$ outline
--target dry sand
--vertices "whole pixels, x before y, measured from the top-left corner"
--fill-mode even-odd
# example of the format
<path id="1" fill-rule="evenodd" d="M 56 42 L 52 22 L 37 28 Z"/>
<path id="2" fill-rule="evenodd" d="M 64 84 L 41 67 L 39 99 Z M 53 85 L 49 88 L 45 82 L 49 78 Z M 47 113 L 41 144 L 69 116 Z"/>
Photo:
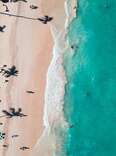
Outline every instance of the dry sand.
<path id="1" fill-rule="evenodd" d="M 0 106 L 0 111 L 3 109 L 9 110 L 9 107 L 13 107 L 17 109 L 20 107 L 22 108 L 24 114 L 26 114 L 29 116 L 22 118 L 14 118 L 10 119 L 6 118 L 0 118 L 0 122 L 4 122 L 2 126 L 0 126 L 0 130 L 5 132 L 6 136 L 4 140 L 0 142 L 0 156 L 29 156 L 32 149 L 38 140 L 44 129 L 43 124 L 43 116 L 44 100 L 46 80 L 46 75 L 50 61 L 52 57 L 52 50 L 54 43 L 50 29 L 51 24 L 44 25 L 38 21 L 34 21 L 12 17 L 0 15 L 0 25 L 5 25 L 7 26 L 4 33 L 0 33 L 0 66 L 7 64 L 10 68 L 10 66 L 15 65 L 19 71 L 18 77 L 12 77 L 8 83 L 8 84 L 4 83 L 4 79 L 0 76 L 0 99 L 2 99 L 2 102 Z M 8 5 L 11 12 L 9 13 L 13 13 L 31 17 L 39 17 L 45 15 L 53 16 L 54 20 L 53 20 L 52 24 L 59 32 L 64 30 L 64 25 L 65 21 L 64 4 L 64 0 L 43 0 L 39 1 L 37 0 L 33 0 L 28 3 L 20 2 L 13 4 L 13 3 Z M 39 10 L 31 10 L 29 7 L 30 4 L 34 4 L 39 6 Z M 30 150 L 21 151 L 19 147 L 26 146 L 30 148 Z M 34 94 L 30 94 L 26 93 L 27 90 L 31 90 L 35 92 Z M 11 138 L 13 134 L 17 134 L 20 136 L 16 138 Z M 3 143 L 9 145 L 8 148 L 2 148 Z M 4 8 L 0 2 L 0 11 L 4 11 Z M 3 112 L 0 112 L 1 116 Z M 39 156 L 39 154 L 36 155 Z"/>
<path id="2" fill-rule="evenodd" d="M 2 103 L 0 109 L 9 109 L 9 107 L 15 107 L 17 110 L 20 106 L 24 113 L 28 115 L 28 116 L 24 118 L 2 119 L 1 117 L 0 121 L 4 124 L 1 128 L 6 134 L 5 140 L 1 141 L 0 146 L 0 156 L 29 156 L 30 150 L 25 151 L 21 151 L 19 148 L 23 146 L 27 146 L 31 149 L 42 132 L 43 126 L 42 121 L 43 123 L 43 114 L 44 94 L 46 79 L 46 75 L 47 69 L 51 59 L 51 54 L 52 50 L 53 42 L 49 26 L 41 24 L 37 21 L 26 20 L 10 17 L 0 16 L 0 23 L 1 25 L 5 24 L 7 27 L 4 33 L 0 33 L 0 65 L 6 64 L 10 67 L 11 65 L 15 65 L 19 71 L 19 76 L 17 77 L 11 78 L 7 85 L 5 84 L 3 79 L 1 78 L 0 98 L 2 99 Z M 16 13 L 21 14 L 27 16 L 38 17 L 42 15 L 40 9 L 34 10 L 29 9 L 29 4 L 21 2 L 23 3 L 9 5 L 9 9 L 10 9 L 12 13 Z M 30 94 L 26 93 L 27 90 L 31 90 L 35 92 L 35 94 Z M 13 134 L 17 134 L 20 136 L 16 138 L 11 138 Z M 2 145 L 7 144 L 10 146 L 7 148 L 3 148 Z M 41 6 L 36 0 L 34 4 Z"/>

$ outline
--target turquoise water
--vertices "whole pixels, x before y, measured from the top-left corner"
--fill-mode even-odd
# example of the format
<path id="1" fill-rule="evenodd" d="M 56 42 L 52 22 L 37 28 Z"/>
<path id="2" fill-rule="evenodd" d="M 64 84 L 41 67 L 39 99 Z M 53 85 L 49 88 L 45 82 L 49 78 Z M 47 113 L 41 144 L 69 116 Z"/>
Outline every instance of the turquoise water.
<path id="1" fill-rule="evenodd" d="M 67 38 L 69 40 L 70 46 L 75 45 L 74 49 L 68 50 L 64 57 L 64 65 L 68 82 L 66 86 L 65 101 L 64 107 L 65 117 L 70 126 L 66 134 L 65 140 L 62 147 L 64 152 L 66 156 L 116 156 L 116 0 L 78 0 L 78 9 L 77 16 L 72 22 L 69 27 Z"/>

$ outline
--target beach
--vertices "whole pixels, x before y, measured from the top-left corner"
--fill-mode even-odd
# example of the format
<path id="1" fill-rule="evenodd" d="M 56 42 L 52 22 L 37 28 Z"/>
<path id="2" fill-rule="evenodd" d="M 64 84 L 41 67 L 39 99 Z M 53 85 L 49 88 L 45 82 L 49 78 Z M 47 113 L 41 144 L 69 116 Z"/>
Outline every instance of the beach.
<path id="1" fill-rule="evenodd" d="M 64 156 L 65 155 L 59 153 L 62 152 L 62 142 L 64 138 L 64 136 L 61 137 L 61 130 L 64 134 L 68 125 L 67 124 L 64 118 L 63 108 L 65 91 L 65 86 L 67 82 L 63 65 L 63 56 L 65 52 L 68 47 L 67 46 L 66 40 L 67 28 L 69 23 L 75 14 L 75 10 L 74 8 L 76 5 L 75 1 L 72 0 L 70 3 L 71 4 L 69 8 L 68 7 L 68 2 L 70 1 L 60 1 L 58 2 L 54 1 L 53 5 L 48 6 L 50 7 L 46 7 L 43 9 L 45 13 L 49 12 L 50 15 L 53 15 L 54 19 L 54 23 L 51 24 L 51 30 L 54 42 L 54 44 L 52 54 L 53 54 L 52 59 L 49 66 L 47 74 L 46 85 L 44 111 L 44 125 L 45 127 L 43 132 L 41 136 L 38 140 L 34 148 L 33 149 L 31 156 L 53 156 L 60 155 Z M 44 3 L 47 4 L 48 0 Z"/>
<path id="2" fill-rule="evenodd" d="M 4 83 L 4 79 L 2 77 L 1 80 L 0 97 L 2 101 L 0 108 L 1 114 L 3 109 L 7 110 L 11 107 L 14 107 L 15 109 L 22 108 L 23 111 L 27 116 L 23 118 L 18 117 L 10 119 L 8 118 L 1 118 L 0 122 L 4 122 L 0 129 L 6 133 L 5 139 L 1 141 L 0 146 L 0 155 L 3 156 L 29 156 L 30 152 L 37 140 L 41 134 L 43 129 L 43 115 L 44 99 L 44 95 L 46 80 L 46 73 L 51 59 L 52 53 L 51 55 L 53 45 L 53 41 L 49 25 L 44 25 L 38 21 L 34 21 L 6 16 L 0 16 L 1 24 L 5 24 L 6 28 L 5 32 L 0 34 L 0 40 L 1 44 L 0 49 L 0 64 L 1 66 L 5 64 L 9 67 L 15 65 L 19 72 L 18 76 L 10 78 L 9 83 Z M 33 1 L 33 3 L 39 6 L 39 10 L 30 10 L 29 4 L 21 2 L 16 3 L 11 5 L 11 4 L 8 5 L 11 12 L 15 14 L 34 17 L 40 17 L 43 15 L 41 11 L 41 4 L 37 1 Z M 25 151 L 19 149 L 24 146 L 31 148 Z M 36 93 L 33 94 L 29 94 L 25 91 L 30 90 Z M 12 138 L 12 135 L 16 135 L 20 135 L 16 138 Z M 8 148 L 3 147 L 3 144 L 8 146 Z"/>
<path id="3" fill-rule="evenodd" d="M 64 87 L 66 82 L 64 70 L 62 65 L 63 63 L 63 52 L 66 47 L 65 40 L 65 27 L 67 16 L 72 16 L 73 14 L 71 9 L 69 14 L 70 15 L 66 14 L 65 5 L 65 1 L 59 0 L 60 1 L 50 0 L 42 0 L 38 2 L 38 0 L 34 0 L 31 2 L 26 2 L 8 3 L 8 7 L 10 11 L 10 14 L 20 15 L 22 16 L 34 18 L 42 17 L 46 15 L 53 17 L 53 19 L 49 24 L 44 24 L 40 21 L 9 16 L 0 15 L 1 25 L 6 25 L 5 32 L 0 32 L 0 63 L 1 67 L 6 64 L 9 68 L 14 65 L 15 65 L 18 71 L 18 76 L 10 77 L 8 82 L 5 84 L 5 79 L 2 75 L 0 78 L 0 98 L 2 101 L 0 107 L 0 115 L 3 115 L 2 112 L 3 109 L 8 111 L 10 107 L 17 109 L 22 108 L 22 112 L 28 116 L 20 118 L 21 117 L 5 118 L 7 117 L 0 118 L 0 122 L 4 123 L 0 126 L 0 130 L 6 134 L 5 139 L 1 140 L 0 145 L 0 156 L 52 156 L 55 150 L 59 150 L 60 146 L 60 139 L 56 138 L 54 131 L 52 135 L 53 129 L 50 127 L 57 128 L 60 124 L 64 128 L 65 123 L 64 121 L 62 109 L 64 93 Z M 33 4 L 39 7 L 37 10 L 31 10 L 29 6 Z M 0 2 L 0 11 L 4 13 L 4 8 Z M 21 147 L 27 147 L 27 150 L 22 150 Z M 72 10 L 74 7 L 75 3 L 72 3 Z M 34 93 L 29 93 L 26 91 L 31 91 Z M 17 137 L 13 137 L 14 135 L 18 135 Z M 4 144 L 7 147 L 3 147 Z"/>

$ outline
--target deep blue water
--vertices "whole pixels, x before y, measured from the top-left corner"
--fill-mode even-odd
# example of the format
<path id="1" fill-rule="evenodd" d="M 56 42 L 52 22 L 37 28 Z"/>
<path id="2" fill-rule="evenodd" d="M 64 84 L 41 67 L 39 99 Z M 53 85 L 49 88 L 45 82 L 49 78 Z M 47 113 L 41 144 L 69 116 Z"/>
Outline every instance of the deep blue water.
<path id="1" fill-rule="evenodd" d="M 66 156 L 116 156 L 116 0 L 78 0 L 77 16 L 71 23 L 68 29 L 67 39 L 69 40 L 70 46 L 73 45 L 74 47 L 65 53 L 64 60 L 64 66 L 66 73 L 67 80 L 68 82 L 65 89 L 65 100 L 64 109 L 65 117 L 70 126 L 70 127 L 67 131 L 63 144 L 62 149 Z"/>

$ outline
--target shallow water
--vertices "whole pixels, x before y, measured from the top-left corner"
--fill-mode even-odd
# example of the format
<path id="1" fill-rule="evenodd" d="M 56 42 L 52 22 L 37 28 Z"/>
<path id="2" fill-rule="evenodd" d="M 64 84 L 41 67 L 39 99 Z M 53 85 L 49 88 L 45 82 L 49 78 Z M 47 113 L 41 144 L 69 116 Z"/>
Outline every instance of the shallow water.
<path id="1" fill-rule="evenodd" d="M 64 109 L 65 117 L 70 127 L 67 131 L 65 139 L 63 143 L 62 150 L 64 154 L 59 155 L 74 156 L 116 156 L 116 123 L 115 125 L 116 117 L 116 19 L 116 0 L 78 0 L 78 9 L 77 16 L 71 23 L 68 29 L 67 39 L 69 42 L 69 46 L 74 45 L 72 50 L 70 47 L 65 54 L 64 59 L 64 65 L 66 73 L 67 81 L 65 96 L 65 100 Z"/>

